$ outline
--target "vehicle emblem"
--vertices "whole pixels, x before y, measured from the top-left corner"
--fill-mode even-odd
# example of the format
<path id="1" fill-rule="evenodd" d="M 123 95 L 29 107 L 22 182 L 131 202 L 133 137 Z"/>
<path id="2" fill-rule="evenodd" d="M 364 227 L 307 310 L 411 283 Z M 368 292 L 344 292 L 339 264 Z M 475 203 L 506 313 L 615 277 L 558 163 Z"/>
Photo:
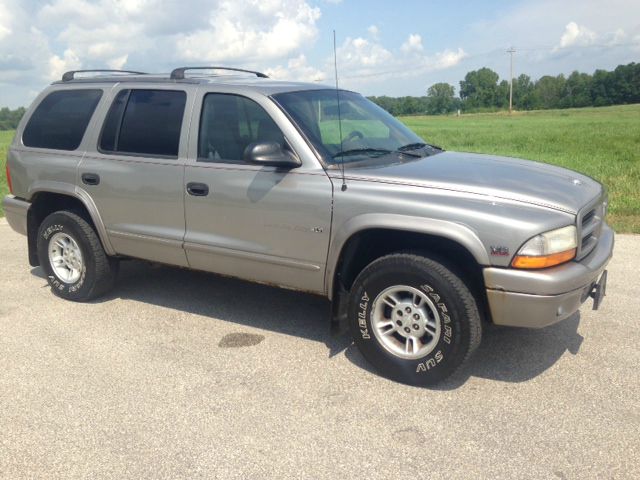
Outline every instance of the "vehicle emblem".
<path id="1" fill-rule="evenodd" d="M 492 257 L 493 256 L 508 256 L 509 254 L 509 248 L 505 246 L 491 246 L 490 248 Z"/>

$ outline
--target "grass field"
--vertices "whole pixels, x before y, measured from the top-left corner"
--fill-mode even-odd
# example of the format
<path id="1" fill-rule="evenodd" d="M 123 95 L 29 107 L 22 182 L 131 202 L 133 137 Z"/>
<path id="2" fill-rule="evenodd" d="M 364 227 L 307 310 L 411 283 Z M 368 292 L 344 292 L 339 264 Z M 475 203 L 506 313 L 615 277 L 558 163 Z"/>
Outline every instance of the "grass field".
<path id="1" fill-rule="evenodd" d="M 509 115 L 505 113 L 468 115 L 457 117 L 427 116 L 405 117 L 400 119 L 427 141 L 450 150 L 489 153 L 530 159 L 558 165 L 584 173 L 605 184 L 609 191 L 610 207 L 608 219 L 618 233 L 627 232 L 640 233 L 640 105 L 526 112 Z"/>
<path id="2" fill-rule="evenodd" d="M 5 173 L 5 169 L 7 149 L 14 135 L 14 131 L 0 131 L 0 164 L 1 168 L 0 175 L 0 199 L 4 197 L 8 192 L 8 188 L 7 181 Z M 1 203 L 0 206 L 0 217 L 4 217 L 4 213 Z"/>
<path id="3" fill-rule="evenodd" d="M 524 158 L 546 162 L 573 169 L 591 176 L 604 183 L 609 190 L 610 206 L 609 221 L 618 232 L 640 233 L 640 105 L 528 112 L 509 115 L 503 113 L 493 114 L 464 115 L 460 117 L 426 116 L 405 117 L 400 119 L 427 141 L 451 150 L 490 153 Z M 0 175 L 0 195 L 4 195 L 8 190 L 4 173 L 7 146 L 13 136 L 13 132 L 0 132 L 0 161 L 2 168 Z"/>

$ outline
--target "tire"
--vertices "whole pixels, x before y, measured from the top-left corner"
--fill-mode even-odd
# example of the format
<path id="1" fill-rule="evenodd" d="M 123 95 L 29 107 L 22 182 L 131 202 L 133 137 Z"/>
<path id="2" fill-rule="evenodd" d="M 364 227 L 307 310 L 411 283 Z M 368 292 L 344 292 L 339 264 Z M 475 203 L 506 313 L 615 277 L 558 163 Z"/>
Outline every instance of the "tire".
<path id="1" fill-rule="evenodd" d="M 37 249 L 40 262 L 52 291 L 55 295 L 68 300 L 80 302 L 88 301 L 104 294 L 112 288 L 118 271 L 118 261 L 106 255 L 98 236 L 90 224 L 79 215 L 69 211 L 58 211 L 47 216 L 38 228 Z"/>
<path id="2" fill-rule="evenodd" d="M 349 326 L 355 343 L 365 358 L 383 375 L 393 380 L 412 385 L 429 386 L 442 381 L 454 373 L 469 357 L 478 346 L 481 339 L 481 320 L 475 299 L 463 281 L 442 264 L 432 259 L 417 254 L 401 253 L 382 257 L 369 264 L 357 277 L 351 290 L 349 305 Z"/>

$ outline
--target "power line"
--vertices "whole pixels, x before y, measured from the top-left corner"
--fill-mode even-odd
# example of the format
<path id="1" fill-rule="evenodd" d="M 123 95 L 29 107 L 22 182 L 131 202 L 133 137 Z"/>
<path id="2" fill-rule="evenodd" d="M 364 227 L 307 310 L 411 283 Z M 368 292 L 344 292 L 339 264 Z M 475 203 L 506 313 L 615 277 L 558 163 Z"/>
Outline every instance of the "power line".
<path id="1" fill-rule="evenodd" d="M 520 52 L 525 51 L 536 51 L 549 50 L 558 52 L 579 49 L 602 48 L 602 47 L 613 48 L 635 46 L 640 46 L 638 43 L 618 43 L 614 44 L 602 44 L 576 45 L 561 47 L 557 45 L 553 46 L 547 46 L 541 45 L 528 47 L 510 46 Z M 344 79 L 357 79 L 370 78 L 401 73 L 407 73 L 407 68 L 397 69 L 381 71 L 356 75 L 343 76 Z M 496 54 L 502 51 L 501 49 L 495 49 L 487 51 L 475 53 L 463 56 L 463 60 L 467 60 Z M 423 65 L 421 69 L 428 69 L 431 65 Z M 419 69 L 414 69 L 410 72 L 414 73 Z"/>

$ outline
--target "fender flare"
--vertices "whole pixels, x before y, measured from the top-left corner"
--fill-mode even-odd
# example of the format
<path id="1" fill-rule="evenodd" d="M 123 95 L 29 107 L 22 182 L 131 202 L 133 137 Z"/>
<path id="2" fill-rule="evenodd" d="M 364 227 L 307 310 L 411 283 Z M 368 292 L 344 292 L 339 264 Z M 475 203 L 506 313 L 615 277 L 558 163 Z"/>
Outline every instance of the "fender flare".
<path id="1" fill-rule="evenodd" d="M 337 266 L 341 255 L 346 244 L 354 235 L 367 230 L 382 229 L 404 231 L 441 237 L 456 242 L 466 249 L 474 258 L 479 265 L 489 265 L 490 261 L 488 253 L 484 245 L 474 231 L 465 225 L 443 220 L 394 214 L 364 214 L 352 218 L 342 224 L 336 231 L 330 246 L 327 259 L 327 266 L 325 276 L 325 289 L 330 300 L 332 299 Z"/>
<path id="2" fill-rule="evenodd" d="M 106 228 L 96 205 L 89 194 L 83 189 L 75 185 L 61 182 L 56 182 L 49 181 L 45 182 L 35 182 L 28 192 L 28 200 L 32 200 L 33 196 L 39 193 L 51 193 L 65 195 L 77 199 L 84 205 L 96 228 L 98 235 L 107 254 L 112 256 L 116 254 L 109 240 Z"/>

